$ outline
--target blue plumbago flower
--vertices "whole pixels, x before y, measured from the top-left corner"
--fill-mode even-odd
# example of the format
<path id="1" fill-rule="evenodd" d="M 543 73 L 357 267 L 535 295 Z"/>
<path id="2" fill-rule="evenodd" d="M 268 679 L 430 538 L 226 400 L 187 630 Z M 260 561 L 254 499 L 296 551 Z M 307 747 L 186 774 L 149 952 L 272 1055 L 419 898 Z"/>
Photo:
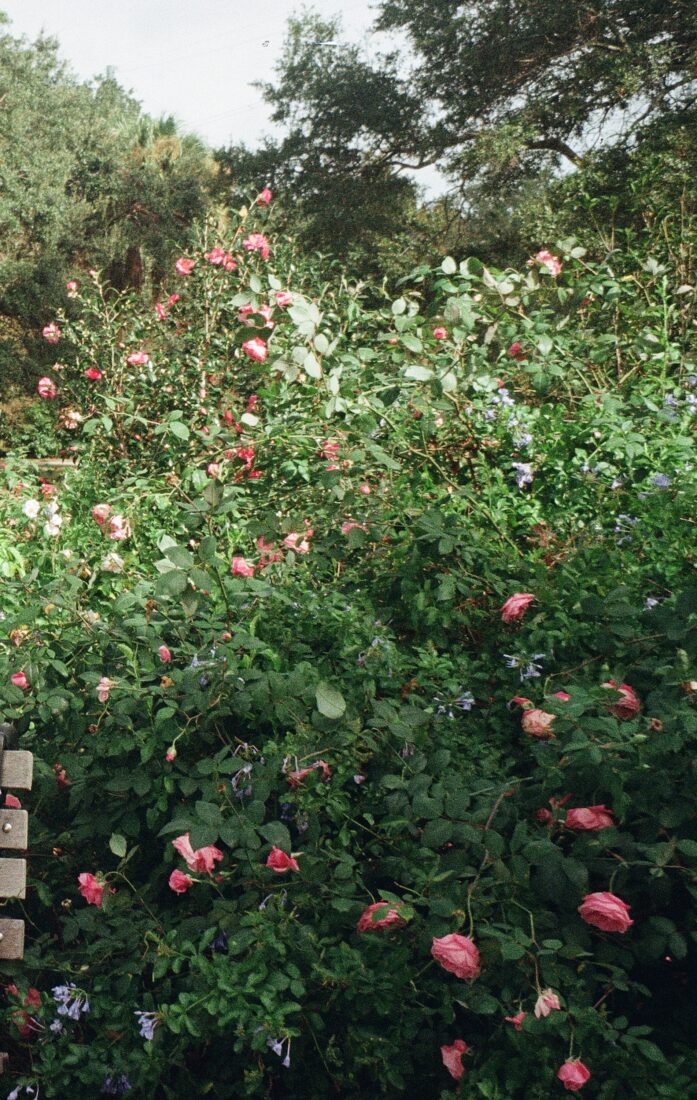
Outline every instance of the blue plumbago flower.
<path id="1" fill-rule="evenodd" d="M 141 1037 L 149 1041 L 153 1039 L 155 1030 L 159 1022 L 158 1014 L 154 1012 L 136 1011 L 134 1013 L 139 1019 L 139 1028 Z"/>
<path id="2" fill-rule="evenodd" d="M 664 396 L 664 405 L 669 407 L 674 408 L 678 406 L 678 401 L 674 395 L 669 395 Z"/>
<path id="3" fill-rule="evenodd" d="M 697 398 L 694 394 L 690 394 L 686 396 L 686 404 L 693 408 L 697 406 Z"/>
<path id="4" fill-rule="evenodd" d="M 492 421 L 496 419 L 497 415 L 497 409 L 488 409 L 484 411 L 484 418 L 488 421 Z"/>
<path id="5" fill-rule="evenodd" d="M 533 442 L 533 437 L 531 433 L 527 432 L 523 432 L 518 438 L 513 440 L 513 444 L 516 449 L 522 449 L 527 447 Z"/>
<path id="6" fill-rule="evenodd" d="M 240 799 L 252 795 L 252 789 L 251 785 L 239 786 L 243 780 L 250 776 L 254 766 L 251 763 L 244 766 L 235 774 L 231 780 L 231 786 L 236 798 Z"/>
<path id="7" fill-rule="evenodd" d="M 617 545 L 620 546 L 633 540 L 628 532 L 638 523 L 638 518 L 627 514 L 617 514 L 614 530 L 614 534 L 623 536 L 617 540 Z"/>
<path id="8" fill-rule="evenodd" d="M 651 597 L 647 597 L 645 601 L 644 606 L 645 610 L 651 610 L 661 602 L 659 599 Z"/>
<path id="9" fill-rule="evenodd" d="M 503 654 L 506 662 L 506 666 L 509 668 L 515 668 L 519 667 L 520 663 L 520 659 L 515 655 Z"/>
<path id="10" fill-rule="evenodd" d="M 697 373 L 694 373 L 687 376 L 686 381 L 688 385 L 693 386 L 697 386 Z"/>
<path id="11" fill-rule="evenodd" d="M 469 692 L 464 692 L 453 701 L 453 705 L 465 712 L 469 712 L 474 704 L 474 696 Z"/>
<path id="12" fill-rule="evenodd" d="M 511 464 L 515 472 L 515 477 L 517 485 L 520 488 L 527 484 L 531 484 L 533 480 L 533 474 L 532 465 L 529 463 L 519 463 L 515 462 Z"/>
<path id="13" fill-rule="evenodd" d="M 620 488 L 626 479 L 625 476 L 619 476 L 615 477 L 611 483 L 610 488 L 613 490 Z"/>
<path id="14" fill-rule="evenodd" d="M 532 654 L 529 661 L 521 671 L 520 676 L 521 682 L 532 678 L 539 678 L 542 671 L 542 666 L 541 662 L 546 658 L 544 653 Z"/>
<path id="15" fill-rule="evenodd" d="M 49 1030 L 56 1034 L 62 1034 L 65 1030 L 63 1022 L 57 1018 L 49 1025 Z"/>
<path id="16" fill-rule="evenodd" d="M 225 932 L 221 931 L 213 940 L 211 946 L 213 951 L 217 953 L 227 954 L 229 949 L 228 944 L 228 938 Z"/>
<path id="17" fill-rule="evenodd" d="M 102 1086 L 101 1092 L 110 1095 L 123 1095 L 132 1089 L 132 1084 L 126 1074 L 122 1074 L 117 1077 L 112 1075 L 106 1077 Z"/>
<path id="18" fill-rule="evenodd" d="M 289 1036 L 286 1040 L 276 1040 L 272 1038 L 267 1038 L 267 1046 L 269 1046 L 277 1056 L 281 1056 L 283 1052 L 283 1043 L 286 1042 L 287 1044 L 286 1054 L 281 1064 L 286 1068 L 290 1068 L 290 1052 L 291 1040 Z"/>
<path id="19" fill-rule="evenodd" d="M 668 489 L 672 484 L 672 479 L 666 474 L 659 473 L 652 477 L 652 484 L 659 489 Z"/>
<path id="20" fill-rule="evenodd" d="M 59 1006 L 57 1010 L 58 1014 L 77 1021 L 83 1013 L 89 1013 L 90 1009 L 87 995 L 81 990 L 76 987 L 73 982 L 66 985 L 57 986 L 52 989 L 53 998 Z"/>

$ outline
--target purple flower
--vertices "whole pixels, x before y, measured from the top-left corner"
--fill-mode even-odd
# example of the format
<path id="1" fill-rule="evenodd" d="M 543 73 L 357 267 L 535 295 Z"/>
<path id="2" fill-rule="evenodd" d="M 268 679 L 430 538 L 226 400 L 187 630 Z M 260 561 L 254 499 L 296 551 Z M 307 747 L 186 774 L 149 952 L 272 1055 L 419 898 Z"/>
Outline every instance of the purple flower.
<path id="1" fill-rule="evenodd" d="M 227 954 L 229 949 L 228 946 L 228 938 L 225 932 L 221 930 L 211 943 L 213 952 Z"/>
<path id="2" fill-rule="evenodd" d="M 132 1089 L 132 1084 L 126 1074 L 122 1074 L 118 1077 L 109 1075 L 105 1078 L 101 1091 L 102 1093 L 110 1095 L 123 1095 Z"/>
<path id="3" fill-rule="evenodd" d="M 57 986 L 52 989 L 53 998 L 59 1006 L 57 1010 L 59 1015 L 67 1017 L 75 1021 L 79 1020 L 81 1015 L 90 1011 L 87 995 L 81 990 L 76 987 L 73 982 L 67 985 Z"/>
<path id="4" fill-rule="evenodd" d="M 148 1041 L 153 1040 L 155 1029 L 159 1022 L 158 1014 L 154 1012 L 136 1011 L 133 1013 L 139 1018 L 139 1028 L 141 1037 Z"/>
<path id="5" fill-rule="evenodd" d="M 515 470 L 515 477 L 517 485 L 520 488 L 527 484 L 531 484 L 533 480 L 533 474 L 532 465 L 529 463 L 519 463 L 515 462 L 511 464 L 513 469 Z"/>
<path id="6" fill-rule="evenodd" d="M 672 484 L 672 479 L 664 474 L 660 473 L 653 476 L 652 480 L 652 484 L 659 489 L 668 489 Z"/>

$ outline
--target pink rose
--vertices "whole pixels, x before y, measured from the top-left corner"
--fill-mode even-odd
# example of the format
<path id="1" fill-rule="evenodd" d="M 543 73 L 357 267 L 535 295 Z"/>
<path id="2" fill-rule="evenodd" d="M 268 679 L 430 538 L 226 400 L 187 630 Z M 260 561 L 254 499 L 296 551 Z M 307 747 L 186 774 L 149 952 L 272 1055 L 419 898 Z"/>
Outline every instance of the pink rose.
<path id="1" fill-rule="evenodd" d="M 160 321 L 165 320 L 166 316 L 166 309 L 160 302 L 156 303 L 154 308 L 157 316 Z"/>
<path id="2" fill-rule="evenodd" d="M 433 336 L 436 340 L 441 341 L 446 339 L 448 335 L 447 329 L 441 326 L 433 328 L 432 332 Z"/>
<path id="3" fill-rule="evenodd" d="M 205 254 L 205 259 L 212 265 L 217 266 L 221 266 L 226 255 L 223 249 L 216 247 Z"/>
<path id="4" fill-rule="evenodd" d="M 28 690 L 30 686 L 29 682 L 24 672 L 20 671 L 11 675 L 10 680 L 13 685 L 24 690 Z"/>
<path id="5" fill-rule="evenodd" d="M 634 690 L 630 685 L 623 683 L 618 687 L 614 679 L 602 684 L 602 687 L 612 689 L 620 694 L 621 698 L 618 702 L 608 706 L 608 710 L 616 717 L 620 720 L 627 720 L 632 718 L 641 711 L 641 703 L 639 698 Z"/>
<path id="6" fill-rule="evenodd" d="M 176 894 L 182 894 L 188 891 L 195 881 L 188 875 L 182 872 L 178 869 L 174 869 L 169 878 L 169 886 Z"/>
<path id="7" fill-rule="evenodd" d="M 158 648 L 158 653 L 160 660 L 164 663 L 169 663 L 172 658 L 171 652 L 167 646 L 163 644 Z"/>
<path id="8" fill-rule="evenodd" d="M 177 756 L 177 752 L 175 746 L 170 746 L 165 755 L 166 762 L 170 763 L 174 761 Z"/>
<path id="9" fill-rule="evenodd" d="M 50 344 L 57 344 L 61 338 L 62 332 L 56 323 L 52 322 L 43 327 L 42 334 L 45 340 Z"/>
<path id="10" fill-rule="evenodd" d="M 516 1031 L 520 1032 L 522 1029 L 522 1024 L 527 1014 L 526 1012 L 521 1010 L 513 1016 L 507 1016 L 504 1018 L 506 1022 L 512 1023 Z"/>
<path id="11" fill-rule="evenodd" d="M 78 282 L 75 280 L 70 280 L 65 283 L 67 294 L 71 297 L 75 297 L 77 293 L 78 289 Z"/>
<path id="12" fill-rule="evenodd" d="M 310 550 L 310 544 L 308 540 L 314 534 L 313 529 L 307 528 L 303 536 L 297 532 L 290 532 L 283 540 L 283 545 L 298 554 L 307 554 Z"/>
<path id="13" fill-rule="evenodd" d="M 5 807 L 12 808 L 21 809 L 21 801 L 15 796 L 9 793 L 5 795 L 4 803 Z"/>
<path id="14" fill-rule="evenodd" d="M 440 1047 L 443 1064 L 454 1079 L 458 1082 L 463 1076 L 465 1071 L 462 1061 L 463 1055 L 469 1051 L 468 1045 L 462 1039 L 456 1039 L 451 1046 L 445 1045 Z"/>
<path id="15" fill-rule="evenodd" d="M 121 541 L 130 537 L 132 533 L 131 525 L 120 513 L 112 516 L 109 522 L 109 539 L 117 541 Z"/>
<path id="16" fill-rule="evenodd" d="M 608 892 L 599 892 L 586 895 L 577 910 L 584 921 L 606 932 L 614 932 L 625 933 L 634 922 L 629 916 L 630 906 L 618 897 Z"/>
<path id="17" fill-rule="evenodd" d="M 432 943 L 431 954 L 444 969 L 454 974 L 459 978 L 471 980 L 479 976 L 480 970 L 480 956 L 477 948 L 471 938 L 454 933 L 441 938 L 433 938 Z"/>
<path id="18" fill-rule="evenodd" d="M 180 257 L 175 264 L 175 271 L 182 276 L 189 276 L 192 272 L 195 266 L 195 261 L 191 259 L 183 257 Z"/>
<path id="19" fill-rule="evenodd" d="M 220 463 L 214 462 L 210 462 L 207 467 L 207 475 L 213 479 L 219 479 L 221 472 L 221 467 Z"/>
<path id="20" fill-rule="evenodd" d="M 96 689 L 97 695 L 99 702 L 104 703 L 108 701 L 110 692 L 114 686 L 114 681 L 107 677 L 102 677 L 99 682 Z"/>
<path id="21" fill-rule="evenodd" d="M 51 399 L 56 397 L 58 390 L 54 381 L 48 377 L 41 377 L 37 384 L 37 391 L 40 397 L 47 399 Z"/>
<path id="22" fill-rule="evenodd" d="M 566 1090 L 574 1092 L 580 1090 L 591 1077 L 591 1073 L 583 1063 L 578 1059 L 566 1061 L 559 1069 L 556 1076 L 563 1083 Z"/>
<path id="23" fill-rule="evenodd" d="M 248 251 L 258 251 L 264 261 L 269 259 L 269 245 L 267 239 L 263 234 L 257 233 L 252 233 L 242 241 L 242 245 Z"/>
<path id="24" fill-rule="evenodd" d="M 93 381 L 99 381 L 103 377 L 103 373 L 98 369 L 94 367 L 89 367 L 84 371 L 84 375 L 88 380 Z"/>
<path id="25" fill-rule="evenodd" d="M 108 504 L 98 504 L 93 507 L 91 514 L 96 523 L 101 526 L 105 523 L 111 513 L 111 506 Z"/>
<path id="26" fill-rule="evenodd" d="M 571 699 L 571 694 L 561 690 L 553 693 L 552 698 L 556 698 L 562 701 L 567 701 Z"/>
<path id="27" fill-rule="evenodd" d="M 555 736 L 552 727 L 556 716 L 537 708 L 532 708 L 524 711 L 521 721 L 522 728 L 528 735 L 543 738 L 550 738 Z"/>
<path id="28" fill-rule="evenodd" d="M 516 341 L 514 342 L 508 347 L 507 352 L 508 356 L 518 361 L 521 361 L 527 358 L 527 354 L 520 343 Z"/>
<path id="29" fill-rule="evenodd" d="M 245 558 L 241 556 L 235 556 L 232 558 L 231 569 L 232 576 L 253 577 L 255 567 L 251 564 L 247 562 Z"/>
<path id="30" fill-rule="evenodd" d="M 614 826 L 613 812 L 601 804 L 596 806 L 576 808 L 567 811 L 565 822 L 566 828 L 582 831 L 595 831 Z"/>
<path id="31" fill-rule="evenodd" d="M 367 907 L 362 914 L 357 924 L 356 931 L 362 933 L 373 931 L 377 932 L 392 928 L 400 928 L 405 926 L 406 922 L 401 916 L 398 909 L 390 906 L 386 901 L 380 901 Z"/>
<path id="32" fill-rule="evenodd" d="M 268 350 L 266 342 L 258 336 L 242 343 L 242 349 L 248 357 L 257 362 L 264 362 L 268 355 Z"/>
<path id="33" fill-rule="evenodd" d="M 558 996 L 551 988 L 541 991 L 538 997 L 534 1009 L 534 1014 L 536 1018 L 545 1017 L 549 1016 L 552 1011 L 557 1010 L 561 1008 Z"/>
<path id="34" fill-rule="evenodd" d="M 287 291 L 277 291 L 275 297 L 277 305 L 282 308 L 290 306 L 293 301 L 293 297 L 291 293 Z"/>
<path id="35" fill-rule="evenodd" d="M 273 846 L 265 864 L 276 873 L 284 873 L 289 870 L 298 871 L 300 870 L 297 860 L 291 856 L 289 856 L 276 846 Z"/>
<path id="36" fill-rule="evenodd" d="M 79 888 L 79 892 L 88 903 L 98 907 L 102 907 L 104 889 L 105 885 L 101 882 L 91 873 L 82 873 L 78 876 Z"/>
<path id="37" fill-rule="evenodd" d="M 145 365 L 150 362 L 150 356 L 144 350 L 130 354 L 127 358 L 127 363 L 134 366 L 139 365 Z"/>
<path id="38" fill-rule="evenodd" d="M 257 198 L 257 203 L 261 205 L 268 205 L 271 201 L 273 196 L 271 190 L 266 186 L 260 193 Z"/>
<path id="39" fill-rule="evenodd" d="M 180 299 L 180 295 L 175 293 L 168 297 L 167 305 L 171 307 L 176 304 Z"/>
<path id="40" fill-rule="evenodd" d="M 210 845 L 199 849 L 193 850 L 187 833 L 176 838 L 172 844 L 186 862 L 191 871 L 211 874 L 215 868 L 215 861 L 224 859 L 224 855 L 217 847 Z"/>
<path id="41" fill-rule="evenodd" d="M 508 598 L 500 610 L 503 623 L 509 623 L 521 619 L 530 605 L 536 598 L 534 594 L 528 593 L 515 593 Z"/>
<path id="42" fill-rule="evenodd" d="M 535 259 L 538 263 L 542 264 L 553 277 L 557 277 L 561 273 L 562 269 L 561 263 L 557 257 L 553 255 L 547 250 L 541 250 L 536 254 Z"/>

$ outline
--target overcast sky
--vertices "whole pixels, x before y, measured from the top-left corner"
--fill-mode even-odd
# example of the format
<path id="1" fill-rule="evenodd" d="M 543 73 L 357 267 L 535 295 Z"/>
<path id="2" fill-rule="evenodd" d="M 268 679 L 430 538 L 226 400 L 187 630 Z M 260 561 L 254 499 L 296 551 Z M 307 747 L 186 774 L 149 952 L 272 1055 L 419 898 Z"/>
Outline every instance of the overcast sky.
<path id="1" fill-rule="evenodd" d="M 288 16 L 301 10 L 301 0 L 123 0 L 0 0 L 0 9 L 11 19 L 10 34 L 34 38 L 42 31 L 59 39 L 61 54 L 81 79 L 89 80 L 112 66 L 116 79 L 140 101 L 145 111 L 154 116 L 173 114 L 184 129 L 195 132 L 214 147 L 240 141 L 254 148 L 263 134 L 273 134 L 268 109 L 257 90 L 250 86 L 255 79 L 272 79 L 274 66 L 280 55 Z M 369 0 L 320 0 L 313 6 L 325 17 L 340 15 L 346 37 L 353 41 L 363 40 L 375 17 Z M 428 187 L 436 177 L 431 173 L 419 173 L 419 181 Z"/>

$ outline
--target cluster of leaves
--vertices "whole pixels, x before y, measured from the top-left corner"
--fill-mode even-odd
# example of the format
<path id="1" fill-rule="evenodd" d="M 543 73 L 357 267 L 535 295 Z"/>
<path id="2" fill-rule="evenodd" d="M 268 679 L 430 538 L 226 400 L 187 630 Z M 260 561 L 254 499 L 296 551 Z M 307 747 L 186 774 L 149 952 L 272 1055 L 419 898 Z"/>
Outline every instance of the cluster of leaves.
<path id="1" fill-rule="evenodd" d="M 697 941 L 692 755 L 696 738 L 696 600 L 690 508 L 695 488 L 691 299 L 671 267 L 628 253 L 619 265 L 591 263 L 573 240 L 560 244 L 561 275 L 538 259 L 522 272 L 489 270 L 473 260 L 413 272 L 393 302 L 342 282 L 327 286 L 283 252 L 258 248 L 266 208 L 258 202 L 223 240 L 206 235 L 170 288 L 180 296 L 164 314 L 81 280 L 78 320 L 56 319 L 63 331 L 53 415 L 78 462 L 56 495 L 19 461 L 6 469 L 0 520 L 18 555 L 4 570 L 0 700 L 36 757 L 38 780 L 32 793 L 27 952 L 6 1002 L 13 1084 L 86 1100 L 100 1094 L 325 1097 L 399 1096 L 414 1083 L 434 1095 L 452 1095 L 439 1047 L 464 1039 L 466 1086 L 471 1095 L 512 1100 L 550 1096 L 560 1064 L 579 1054 L 592 1073 L 587 1095 L 638 1100 L 687 1094 L 695 1083 L 686 1024 Z M 481 975 L 468 982 L 449 974 L 430 956 L 432 940 L 453 933 L 473 937 L 481 953 Z M 634 924 L 623 934 L 592 929 L 576 911 L 584 895 L 607 890 L 629 903 Z M 223 857 L 180 895 L 167 882 L 183 864 L 170 841 L 187 833 L 194 850 L 216 845 Z M 553 718 L 553 738 L 531 738 L 510 701 L 523 693 Z M 366 907 L 382 898 L 399 910 L 403 925 L 359 934 L 355 925 Z M 612 826 L 581 833 L 565 824 L 567 809 L 600 805 L 612 809 Z M 505 624 L 499 609 L 514 591 L 536 595 L 523 620 Z M 618 716 L 611 681 L 632 685 L 642 708 Z M 538 1020 L 531 1010 L 542 987 L 556 990 L 561 1008 Z M 265 863 L 273 847 L 295 857 L 300 869 L 276 872 Z M 82 874 L 97 876 L 102 905 L 88 904 L 77 883 Z M 64 522 L 45 531 L 40 510 L 57 502 Z M 18 1009 L 29 985 L 35 990 L 28 1024 Z M 65 991 L 72 984 L 73 1016 L 58 1013 Z M 266 359 L 249 358 L 248 340 L 263 341 Z M 520 1032 L 505 1018 L 526 1011 Z"/>

